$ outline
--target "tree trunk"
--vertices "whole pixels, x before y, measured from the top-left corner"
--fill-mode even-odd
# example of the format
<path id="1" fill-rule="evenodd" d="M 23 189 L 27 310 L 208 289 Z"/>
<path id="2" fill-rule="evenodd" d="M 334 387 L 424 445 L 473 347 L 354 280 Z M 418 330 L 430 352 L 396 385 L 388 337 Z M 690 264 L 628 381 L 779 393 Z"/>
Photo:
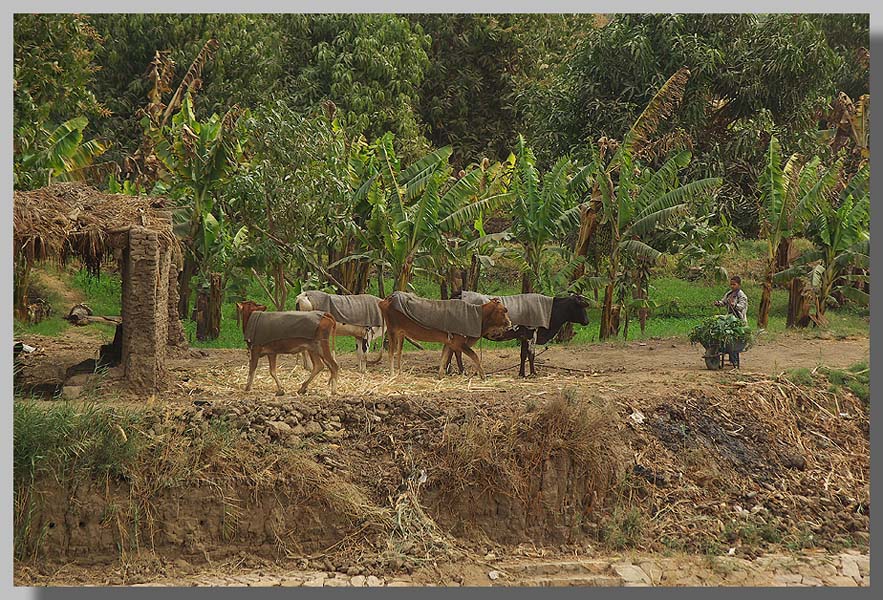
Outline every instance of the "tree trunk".
<path id="1" fill-rule="evenodd" d="M 531 273 L 525 272 L 522 275 L 522 291 L 521 293 L 525 294 L 533 292 L 533 286 L 530 274 Z"/>
<path id="2" fill-rule="evenodd" d="M 464 283 L 464 287 L 467 289 L 478 292 L 478 283 L 480 278 L 481 268 L 481 263 L 476 253 L 472 255 L 471 263 L 466 282 Z"/>
<path id="3" fill-rule="evenodd" d="M 274 270 L 273 276 L 274 282 L 274 288 L 273 301 L 277 311 L 284 311 L 287 303 L 288 292 L 288 288 L 284 272 L 284 268 L 282 264 L 278 264 Z"/>
<path id="4" fill-rule="evenodd" d="M 758 316 L 758 328 L 766 328 L 768 324 L 769 313 L 771 305 L 771 301 L 773 270 L 774 264 L 772 261 L 767 265 L 765 277 L 763 283 L 762 294 Z"/>
<path id="5" fill-rule="evenodd" d="M 385 298 L 386 296 L 385 292 L 383 266 L 379 265 L 377 269 L 378 294 L 380 298 Z"/>
<path id="6" fill-rule="evenodd" d="M 613 301 L 614 285 L 611 281 L 607 286 L 605 290 L 600 326 L 599 336 L 599 340 L 607 340 L 613 333 Z"/>
<path id="7" fill-rule="evenodd" d="M 448 290 L 448 283 L 446 278 L 441 278 L 439 282 L 440 288 L 440 299 L 445 300 L 449 299 Z"/>
<path id="8" fill-rule="evenodd" d="M 211 273 L 210 278 L 210 286 L 208 290 L 200 289 L 197 298 L 197 339 L 201 341 L 218 339 L 220 332 L 222 297 L 222 281 L 220 273 Z"/>
<path id="9" fill-rule="evenodd" d="M 31 271 L 31 266 L 29 261 L 25 258 L 21 258 L 16 261 L 16 266 L 14 280 L 14 308 L 18 319 L 23 321 L 27 319 L 28 311 L 28 295 Z"/>
<path id="10" fill-rule="evenodd" d="M 812 321 L 810 317 L 810 299 L 805 291 L 805 284 L 803 280 L 799 278 L 795 278 L 791 280 L 789 291 L 789 304 L 786 327 L 791 328 L 806 328 Z"/>
<path id="11" fill-rule="evenodd" d="M 790 266 L 791 258 L 792 238 L 790 237 L 783 237 L 776 250 L 775 267 L 774 274 L 788 269 Z M 781 287 L 786 287 L 783 283 Z"/>
<path id="12" fill-rule="evenodd" d="M 191 282 L 196 270 L 196 262 L 190 257 L 189 253 L 185 253 L 184 264 L 183 268 L 179 275 L 179 314 L 184 320 L 189 313 L 189 304 L 191 288 Z"/>

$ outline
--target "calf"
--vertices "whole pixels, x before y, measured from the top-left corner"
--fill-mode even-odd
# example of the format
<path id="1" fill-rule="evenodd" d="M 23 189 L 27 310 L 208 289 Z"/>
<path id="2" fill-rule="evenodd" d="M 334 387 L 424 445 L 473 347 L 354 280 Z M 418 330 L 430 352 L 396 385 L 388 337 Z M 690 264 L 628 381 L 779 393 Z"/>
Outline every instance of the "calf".
<path id="1" fill-rule="evenodd" d="M 544 327 L 535 328 L 522 326 L 514 323 L 512 328 L 500 334 L 482 336 L 493 341 L 504 341 L 516 339 L 521 340 L 521 354 L 519 376 L 525 377 L 525 364 L 528 360 L 530 364 L 530 375 L 535 377 L 535 344 L 545 345 L 557 334 L 563 324 L 569 322 L 586 326 L 589 322 L 586 307 L 590 304 L 586 298 L 578 294 L 573 294 L 565 297 L 554 297 L 552 305 L 551 317 L 548 328 Z M 462 356 L 455 351 L 459 373 L 463 373 Z M 448 368 L 451 361 L 450 355 L 444 368 Z M 455 298 L 461 293 L 457 292 Z"/>
<path id="2" fill-rule="evenodd" d="M 462 335 L 424 327 L 391 306 L 392 295 L 380 302 L 379 306 L 383 315 L 389 343 L 389 364 L 391 374 L 395 374 L 394 357 L 397 353 L 399 373 L 402 366 L 401 357 L 403 344 L 405 337 L 421 341 L 444 343 L 444 348 L 438 374 L 440 379 L 444 377 L 445 366 L 452 352 L 465 353 L 473 360 L 482 379 L 486 378 L 479 357 L 471 348 L 479 338 Z M 491 335 L 506 331 L 511 325 L 506 307 L 497 299 L 481 305 L 481 336 Z M 462 300 L 449 300 L 444 302 L 462 302 Z"/>
<path id="3" fill-rule="evenodd" d="M 325 313 L 320 320 L 313 337 L 292 337 L 280 339 L 261 345 L 254 344 L 247 339 L 249 355 L 249 374 L 245 390 L 250 391 L 254 375 L 260 357 L 268 355 L 270 373 L 277 386 L 276 396 L 281 396 L 285 393 L 276 375 L 276 358 L 278 354 L 292 354 L 306 352 L 312 360 L 311 373 L 298 390 L 299 395 L 305 393 L 309 384 L 323 368 L 323 364 L 328 366 L 331 374 L 329 382 L 332 395 L 336 393 L 336 386 L 339 367 L 330 351 L 329 340 L 337 326 L 331 314 Z M 245 335 L 250 317 L 254 312 L 265 311 L 267 307 L 251 301 L 237 302 L 237 314 L 241 319 L 244 336 Z M 290 313 L 296 320 L 298 313 Z"/>
<path id="4" fill-rule="evenodd" d="M 334 336 L 350 336 L 355 339 L 358 362 L 360 372 L 366 371 L 368 362 L 367 355 L 370 344 L 383 333 L 381 327 L 364 326 L 347 323 L 338 320 Z M 297 309 L 301 311 L 315 310 L 307 294 L 307 291 L 297 295 L 296 302 Z M 312 365 L 307 353 L 303 352 L 303 365 L 305 369 L 310 369 Z M 331 344 L 332 354 L 335 355 L 335 341 L 332 337 Z M 376 364 L 382 356 L 382 349 L 379 358 L 371 364 Z M 376 298 L 379 303 L 381 298 Z"/>

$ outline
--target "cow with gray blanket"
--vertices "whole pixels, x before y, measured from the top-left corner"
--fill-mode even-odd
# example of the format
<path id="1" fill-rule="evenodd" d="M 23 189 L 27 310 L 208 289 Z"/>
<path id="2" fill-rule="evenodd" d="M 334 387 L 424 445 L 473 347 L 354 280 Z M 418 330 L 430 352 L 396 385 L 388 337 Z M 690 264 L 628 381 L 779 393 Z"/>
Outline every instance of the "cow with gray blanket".
<path id="1" fill-rule="evenodd" d="M 345 295 L 330 294 L 316 290 L 309 290 L 297 295 L 296 302 L 297 309 L 301 311 L 317 310 L 330 313 L 337 323 L 335 335 L 352 336 L 355 340 L 360 373 L 367 369 L 367 352 L 372 341 L 383 334 L 383 318 L 378 305 L 382 298 L 369 294 Z M 311 364 L 308 355 L 303 353 L 304 368 L 311 369 Z M 331 342 L 332 354 L 336 351 L 333 338 Z"/>
<path id="2" fill-rule="evenodd" d="M 312 367 L 310 375 L 300 386 L 298 394 L 305 393 L 309 384 L 326 364 L 331 372 L 329 383 L 332 395 L 336 393 L 336 386 L 339 367 L 330 351 L 329 340 L 337 326 L 331 314 L 318 311 L 302 312 L 298 311 L 278 312 L 266 312 L 266 306 L 251 301 L 237 302 L 237 312 L 241 319 L 244 334 L 250 357 L 248 379 L 245 390 L 250 391 L 254 375 L 260 357 L 268 355 L 270 373 L 277 386 L 277 397 L 285 394 L 276 374 L 276 358 L 278 354 L 294 354 L 306 351 L 312 360 Z"/>
<path id="3" fill-rule="evenodd" d="M 507 307 L 513 327 L 497 335 L 485 337 L 494 341 L 521 340 L 521 359 L 519 375 L 525 377 L 525 363 L 529 360 L 531 377 L 536 375 L 534 361 L 536 344 L 545 345 L 557 334 L 563 324 L 569 322 L 585 325 L 589 323 L 586 309 L 589 301 L 581 295 L 575 294 L 565 297 L 552 297 L 539 294 L 520 294 L 509 296 L 498 296 L 502 303 Z M 464 290 L 453 295 L 468 303 L 482 304 L 492 297 L 470 291 Z M 463 373 L 462 356 L 455 352 L 459 371 Z M 451 356 L 445 365 L 445 369 L 449 368 Z"/>
<path id="4" fill-rule="evenodd" d="M 496 298 L 481 305 L 474 305 L 458 300 L 429 300 L 402 292 L 395 292 L 379 304 L 387 328 L 389 343 L 389 362 L 391 374 L 395 374 L 394 354 L 398 353 L 398 367 L 401 372 L 401 360 L 402 346 L 406 335 L 410 339 L 443 343 L 444 349 L 439 369 L 439 378 L 444 377 L 444 366 L 452 352 L 465 352 L 475 363 L 481 378 L 486 379 L 479 358 L 470 347 L 481 337 L 500 334 L 511 326 L 506 307 Z"/>

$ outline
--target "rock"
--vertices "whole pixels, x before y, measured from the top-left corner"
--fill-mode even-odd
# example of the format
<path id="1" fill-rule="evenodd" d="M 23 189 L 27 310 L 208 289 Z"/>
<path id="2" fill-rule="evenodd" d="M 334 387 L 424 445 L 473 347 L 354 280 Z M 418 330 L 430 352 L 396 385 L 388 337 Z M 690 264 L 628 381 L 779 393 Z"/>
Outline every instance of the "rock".
<path id="1" fill-rule="evenodd" d="M 324 576 L 316 577 L 309 580 L 303 582 L 303 587 L 324 587 L 326 580 Z"/>
<path id="2" fill-rule="evenodd" d="M 63 399 L 72 400 L 78 398 L 81 394 L 84 386 L 71 386 L 65 385 L 62 389 L 61 395 Z"/>
<path id="3" fill-rule="evenodd" d="M 861 575 L 858 564 L 852 556 L 842 556 L 841 561 L 841 571 L 842 575 L 853 578 L 857 584 L 861 580 Z"/>
<path id="4" fill-rule="evenodd" d="M 373 575 L 369 575 L 366 579 L 366 583 L 368 587 L 378 587 L 383 586 L 383 581 L 377 577 Z"/>
<path id="5" fill-rule="evenodd" d="M 816 587 L 820 587 L 824 585 L 821 579 L 811 576 L 803 576 L 802 580 L 802 584 L 808 586 Z"/>
<path id="6" fill-rule="evenodd" d="M 364 587 L 366 584 L 366 577 L 359 575 L 355 575 L 350 580 L 350 584 L 355 587 Z"/>
<path id="7" fill-rule="evenodd" d="M 345 578 L 336 578 L 332 579 L 328 579 L 324 581 L 324 587 L 348 587 L 350 584 L 349 580 Z"/>
<path id="8" fill-rule="evenodd" d="M 627 583 L 642 583 L 648 585 L 652 583 L 651 578 L 639 567 L 626 563 L 620 563 L 612 565 L 612 566 L 617 575 L 623 579 Z"/>
<path id="9" fill-rule="evenodd" d="M 309 421 L 304 427 L 304 433 L 309 434 L 317 434 L 322 432 L 322 428 L 320 424 L 315 421 Z"/>
<path id="10" fill-rule="evenodd" d="M 493 582 L 499 578 L 500 574 L 497 570 L 493 570 L 488 573 L 489 580 L 490 578 Z"/>
<path id="11" fill-rule="evenodd" d="M 283 579 L 280 585 L 283 587 L 300 587 L 304 585 L 303 581 L 299 579 Z"/>
<path id="12" fill-rule="evenodd" d="M 856 556 L 855 561 L 858 567 L 860 573 L 862 577 L 866 577 L 870 575 L 869 568 L 869 556 L 865 555 L 860 556 Z"/>
<path id="13" fill-rule="evenodd" d="M 301 425 L 297 424 L 293 425 L 291 431 L 292 435 L 303 436 L 306 432 L 305 428 Z"/>
<path id="14" fill-rule="evenodd" d="M 269 432 L 272 436 L 278 438 L 284 438 L 291 434 L 291 428 L 287 423 L 280 421 L 272 421 L 268 423 Z"/>
<path id="15" fill-rule="evenodd" d="M 782 454 L 781 459 L 782 465 L 787 468 L 801 470 L 805 470 L 806 466 L 806 460 L 804 457 L 797 454 Z"/>
<path id="16" fill-rule="evenodd" d="M 398 580 L 394 580 L 387 583 L 386 587 L 412 587 L 411 583 L 407 581 Z"/>
<path id="17" fill-rule="evenodd" d="M 850 587 L 855 587 L 857 584 L 853 578 L 845 576 L 840 575 L 836 575 L 825 579 L 825 586 Z"/>
<path id="18" fill-rule="evenodd" d="M 774 575 L 771 585 L 776 586 L 791 586 L 800 585 L 804 577 L 798 574 L 786 573 Z"/>

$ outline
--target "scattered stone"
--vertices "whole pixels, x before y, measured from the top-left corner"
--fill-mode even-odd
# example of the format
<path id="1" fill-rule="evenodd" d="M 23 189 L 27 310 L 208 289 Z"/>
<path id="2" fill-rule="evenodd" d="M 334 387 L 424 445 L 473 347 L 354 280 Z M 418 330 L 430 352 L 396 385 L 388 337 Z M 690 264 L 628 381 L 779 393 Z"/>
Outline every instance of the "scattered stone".
<path id="1" fill-rule="evenodd" d="M 327 579 L 324 583 L 324 587 L 348 587 L 351 583 L 345 578 L 335 578 L 333 579 Z"/>
<path id="2" fill-rule="evenodd" d="M 366 580 L 367 587 L 378 587 L 383 586 L 383 581 L 379 578 L 373 575 L 369 575 Z"/>
<path id="3" fill-rule="evenodd" d="M 306 584 L 302 580 L 298 579 L 283 579 L 281 582 L 281 587 L 301 587 Z M 315 586 L 318 587 L 320 586 Z"/>
<path id="4" fill-rule="evenodd" d="M 861 575 L 858 564 L 857 564 L 853 556 L 843 556 L 841 559 L 841 571 L 844 576 L 853 578 L 857 584 L 861 580 Z"/>
<path id="5" fill-rule="evenodd" d="M 612 566 L 617 575 L 623 579 L 627 583 L 642 583 L 648 585 L 652 583 L 650 577 L 640 568 L 634 565 L 626 563 L 620 563 L 612 565 Z"/>
<path id="6" fill-rule="evenodd" d="M 324 587 L 326 579 L 323 575 L 322 577 L 317 577 L 303 582 L 303 587 Z"/>
<path id="7" fill-rule="evenodd" d="M 317 434 L 322 432 L 322 428 L 320 424 L 315 421 L 309 421 L 304 427 L 304 433 L 309 434 Z"/>
<path id="8" fill-rule="evenodd" d="M 858 584 L 853 578 L 841 575 L 837 575 L 830 577 L 826 578 L 825 583 L 826 586 L 849 587 L 854 587 Z"/>
<path id="9" fill-rule="evenodd" d="M 412 585 L 411 583 L 407 581 L 398 580 L 394 580 L 387 583 L 386 587 L 411 587 Z"/>
<path id="10" fill-rule="evenodd" d="M 499 578 L 500 574 L 497 570 L 493 570 L 488 573 L 488 575 L 489 579 L 493 580 L 497 580 Z"/>
<path id="11" fill-rule="evenodd" d="M 364 587 L 366 584 L 366 577 L 361 575 L 354 575 L 350 580 L 350 584 L 355 587 Z"/>

